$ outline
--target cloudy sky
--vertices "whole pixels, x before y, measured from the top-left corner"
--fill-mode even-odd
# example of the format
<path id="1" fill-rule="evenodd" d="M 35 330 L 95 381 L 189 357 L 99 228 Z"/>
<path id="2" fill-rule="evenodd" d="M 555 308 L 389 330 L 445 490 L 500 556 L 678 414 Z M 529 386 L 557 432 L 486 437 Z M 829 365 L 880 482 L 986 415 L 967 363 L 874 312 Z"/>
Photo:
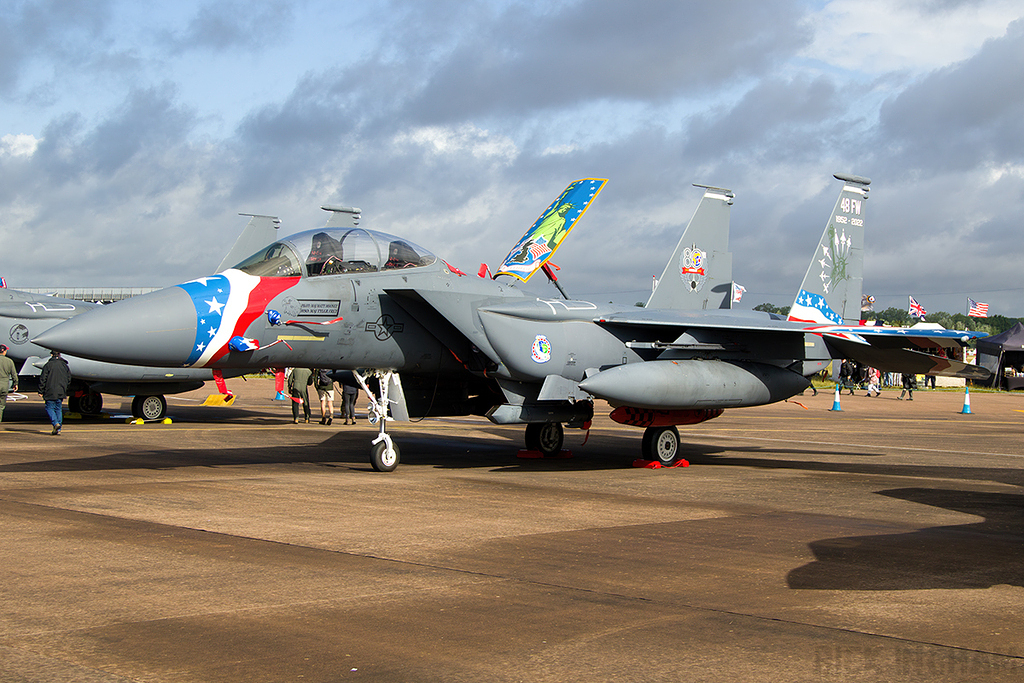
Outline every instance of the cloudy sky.
<path id="1" fill-rule="evenodd" d="M 992 312 L 1024 317 L 1024 10 L 1018 0 L 735 0 L 725 3 L 648 0 L 539 1 L 273 0 L 155 3 L 108 0 L 7 0 L 0 17 L 0 272 L 12 287 L 165 286 L 213 271 L 246 222 L 238 212 L 277 214 L 288 233 L 322 225 L 324 202 L 362 207 L 366 226 L 406 236 L 470 273 L 485 261 L 493 267 L 569 180 L 608 177 L 609 184 L 555 258 L 570 294 L 630 303 L 644 298 L 702 194 L 692 182 L 727 187 L 736 193 L 731 229 L 735 279 L 748 289 L 743 304 L 790 304 L 839 189 L 834 171 L 871 177 L 864 288 L 884 307 L 905 307 L 911 293 L 929 310 L 964 311 L 966 296 L 990 303 Z M 551 295 L 550 285 L 530 282 L 538 292 Z"/>

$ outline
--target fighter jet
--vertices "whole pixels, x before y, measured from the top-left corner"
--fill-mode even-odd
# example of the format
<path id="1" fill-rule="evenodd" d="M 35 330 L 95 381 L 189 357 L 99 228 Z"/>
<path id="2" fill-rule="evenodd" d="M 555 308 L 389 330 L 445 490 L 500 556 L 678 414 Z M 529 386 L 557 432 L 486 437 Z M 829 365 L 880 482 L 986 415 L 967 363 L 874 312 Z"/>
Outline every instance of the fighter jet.
<path id="1" fill-rule="evenodd" d="M 852 282 L 832 265 L 828 291 L 806 305 L 816 308 L 828 322 L 797 322 L 766 314 L 717 309 L 717 292 L 707 292 L 710 260 L 698 230 L 683 237 L 651 301 L 659 308 L 641 308 L 528 295 L 514 280 L 525 281 L 544 266 L 607 181 L 589 177 L 569 184 L 509 253 L 494 277 L 469 277 L 411 241 L 366 228 L 323 228 L 293 235 L 263 249 L 224 272 L 107 306 L 54 327 L 35 338 L 41 345 L 99 360 L 198 368 L 324 367 L 352 371 L 368 394 L 379 431 L 371 446 L 370 461 L 375 470 L 392 471 L 400 462 L 400 450 L 385 429 L 388 420 L 447 415 L 483 415 L 496 424 L 526 424 L 526 447 L 550 456 L 562 450 L 564 426 L 585 428 L 593 417 L 595 399 L 606 399 L 617 422 L 646 428 L 641 448 L 646 458 L 671 465 L 680 454 L 677 426 L 717 418 L 727 408 L 761 405 L 790 398 L 807 388 L 806 363 L 828 353 L 831 338 L 844 340 L 852 358 L 861 345 L 875 352 L 874 335 L 844 321 L 844 303 L 861 297 L 848 295 Z M 867 179 L 837 175 L 845 183 L 827 225 L 862 225 Z M 723 191 L 710 198 L 706 192 L 695 218 L 707 202 L 732 203 Z M 841 246 L 853 254 L 862 240 Z M 966 339 L 963 333 L 948 333 L 949 338 Z M 808 334 L 823 343 L 807 345 Z"/>
<path id="2" fill-rule="evenodd" d="M 173 367 L 143 367 L 97 361 L 66 354 L 72 377 L 68 400 L 69 410 L 89 415 L 98 415 L 102 410 L 104 394 L 132 396 L 132 414 L 136 417 L 151 420 L 162 419 L 166 413 L 166 395 L 191 391 L 202 387 L 205 382 L 217 379 L 212 369 Z M 30 341 L 39 334 L 62 321 L 102 306 L 101 304 L 38 294 L 2 287 L 0 291 L 0 320 L 8 331 L 8 355 L 19 367 L 19 385 L 29 392 L 35 384 L 49 352 Z M 249 220 L 219 269 L 224 270 L 257 248 L 275 242 L 280 223 L 277 217 L 243 213 Z M 244 370 L 228 371 L 220 375 L 229 377 L 243 374 Z"/>
<path id="3" fill-rule="evenodd" d="M 103 393 L 134 397 L 132 403 L 132 415 L 146 419 L 163 419 L 166 409 L 165 395 L 190 391 L 202 387 L 205 381 L 214 379 L 212 369 L 188 368 L 143 367 L 102 362 L 66 355 L 72 377 L 68 403 L 69 411 L 92 415 L 100 414 L 103 404 Z M 103 306 L 99 304 L 63 298 L 37 295 L 3 287 L 0 291 L 0 320 L 9 331 L 8 354 L 19 367 L 19 383 L 23 390 L 32 391 L 45 360 L 49 358 L 49 351 L 33 343 L 32 338 L 53 326 L 72 317 Z"/>

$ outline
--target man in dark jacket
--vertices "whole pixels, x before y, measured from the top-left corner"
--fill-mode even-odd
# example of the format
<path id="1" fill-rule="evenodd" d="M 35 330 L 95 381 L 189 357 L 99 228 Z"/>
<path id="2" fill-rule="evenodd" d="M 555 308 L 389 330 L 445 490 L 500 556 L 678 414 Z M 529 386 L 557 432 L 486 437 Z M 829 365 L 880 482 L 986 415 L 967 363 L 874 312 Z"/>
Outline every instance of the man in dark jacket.
<path id="1" fill-rule="evenodd" d="M 45 402 L 46 411 L 53 427 L 51 435 L 60 435 L 63 414 L 62 403 L 67 394 L 71 379 L 70 372 L 67 361 L 63 359 L 57 351 L 51 351 L 51 359 L 43 366 L 39 379 L 39 391 Z"/>

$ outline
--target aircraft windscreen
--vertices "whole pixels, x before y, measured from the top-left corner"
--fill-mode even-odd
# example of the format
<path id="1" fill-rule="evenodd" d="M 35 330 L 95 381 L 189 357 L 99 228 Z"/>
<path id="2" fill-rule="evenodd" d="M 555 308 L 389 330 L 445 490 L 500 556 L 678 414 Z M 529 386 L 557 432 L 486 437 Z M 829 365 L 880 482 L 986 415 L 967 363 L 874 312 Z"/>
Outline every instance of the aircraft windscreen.
<path id="1" fill-rule="evenodd" d="M 259 251 L 234 267 L 234 268 L 255 276 L 264 277 L 286 277 L 301 276 L 302 272 L 300 262 L 294 250 L 284 242 L 277 242 Z"/>
<path id="2" fill-rule="evenodd" d="M 327 229 L 298 234 L 292 237 L 300 253 L 306 253 L 305 265 L 309 276 L 314 276 L 350 273 L 377 272 L 380 268 L 381 256 L 377 244 L 366 230 L 357 229 Z"/>
<path id="3" fill-rule="evenodd" d="M 384 233 L 356 228 L 324 228 L 296 234 L 259 252 L 235 267 L 250 274 L 264 277 L 300 275 L 305 265 L 305 274 L 311 277 L 351 273 L 366 273 L 426 266 L 438 261 L 434 255 L 409 241 Z"/>
<path id="4" fill-rule="evenodd" d="M 431 265 L 437 261 L 436 257 L 432 254 L 412 243 L 383 233 L 378 233 L 378 237 L 388 240 L 388 258 L 384 265 L 384 270 L 401 269 Z"/>

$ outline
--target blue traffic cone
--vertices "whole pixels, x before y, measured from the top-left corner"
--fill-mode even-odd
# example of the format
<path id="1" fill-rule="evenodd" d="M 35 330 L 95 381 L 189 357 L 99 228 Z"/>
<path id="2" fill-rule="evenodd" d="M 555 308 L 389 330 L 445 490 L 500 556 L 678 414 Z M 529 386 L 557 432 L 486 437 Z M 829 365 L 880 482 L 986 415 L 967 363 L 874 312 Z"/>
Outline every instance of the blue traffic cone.
<path id="1" fill-rule="evenodd" d="M 838 384 L 836 386 L 833 407 L 829 410 L 841 412 L 842 410 L 840 404 L 840 388 Z"/>
<path id="2" fill-rule="evenodd" d="M 277 392 L 277 394 L 273 400 L 281 401 L 285 401 L 289 400 L 289 396 L 287 395 L 282 392 Z"/>
<path id="3" fill-rule="evenodd" d="M 965 385 L 965 391 L 963 407 L 961 413 L 962 414 L 971 414 L 969 387 Z"/>

